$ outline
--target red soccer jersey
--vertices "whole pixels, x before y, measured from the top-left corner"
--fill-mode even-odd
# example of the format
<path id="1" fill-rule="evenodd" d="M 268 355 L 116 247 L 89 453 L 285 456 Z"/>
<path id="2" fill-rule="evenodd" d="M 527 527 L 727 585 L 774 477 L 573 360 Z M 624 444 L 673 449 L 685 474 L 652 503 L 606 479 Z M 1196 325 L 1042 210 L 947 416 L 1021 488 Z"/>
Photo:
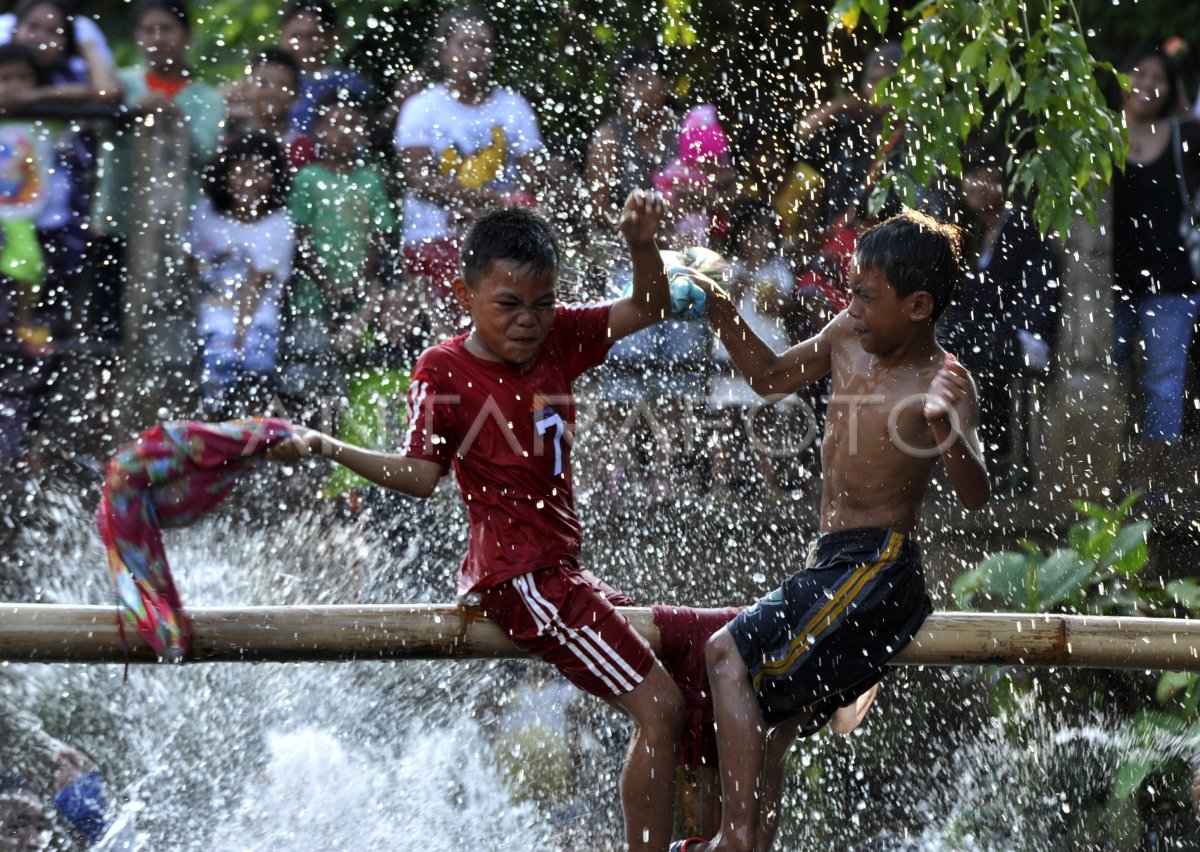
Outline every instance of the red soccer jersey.
<path id="1" fill-rule="evenodd" d="M 535 358 L 521 366 L 481 359 L 465 349 L 466 333 L 425 351 L 416 362 L 408 395 L 408 427 L 401 451 L 405 456 L 433 461 L 454 470 L 469 516 L 469 541 L 458 584 L 460 594 L 492 587 L 523 573 L 560 564 L 575 565 L 583 535 L 574 506 L 569 453 L 576 421 L 571 381 L 587 369 L 603 361 L 610 345 L 607 332 L 610 305 L 556 306 L 554 323 Z"/>

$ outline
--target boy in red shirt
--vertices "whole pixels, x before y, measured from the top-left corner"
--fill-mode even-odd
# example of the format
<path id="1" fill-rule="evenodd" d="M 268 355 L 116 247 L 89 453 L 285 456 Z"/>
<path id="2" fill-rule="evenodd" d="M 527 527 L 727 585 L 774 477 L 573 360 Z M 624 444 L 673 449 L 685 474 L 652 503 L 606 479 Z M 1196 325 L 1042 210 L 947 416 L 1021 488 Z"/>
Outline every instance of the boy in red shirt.
<path id="1" fill-rule="evenodd" d="M 275 461 L 292 461 L 313 453 L 329 457 L 373 482 L 418 497 L 428 497 L 447 470 L 452 467 L 468 510 L 471 534 L 458 585 L 459 593 L 478 593 L 483 610 L 524 650 L 551 663 L 575 684 L 631 715 L 636 728 L 620 783 L 628 849 L 662 851 L 670 842 L 677 744 L 684 721 L 683 697 L 648 645 L 615 607 L 630 602 L 578 564 L 582 530 L 574 507 L 569 463 L 575 416 L 571 381 L 604 359 L 611 344 L 672 314 L 673 295 L 686 300 L 689 284 L 669 285 L 655 239 L 666 208 L 660 196 L 635 193 L 626 202 L 619 225 L 633 259 L 632 293 L 608 304 L 556 305 L 559 248 L 551 227 L 525 208 L 496 210 L 476 221 L 462 247 L 462 275 L 452 282 L 456 302 L 472 319 L 471 330 L 423 352 L 414 369 L 408 399 L 408 426 L 400 453 L 373 453 L 297 426 L 295 438 L 271 451 Z"/>

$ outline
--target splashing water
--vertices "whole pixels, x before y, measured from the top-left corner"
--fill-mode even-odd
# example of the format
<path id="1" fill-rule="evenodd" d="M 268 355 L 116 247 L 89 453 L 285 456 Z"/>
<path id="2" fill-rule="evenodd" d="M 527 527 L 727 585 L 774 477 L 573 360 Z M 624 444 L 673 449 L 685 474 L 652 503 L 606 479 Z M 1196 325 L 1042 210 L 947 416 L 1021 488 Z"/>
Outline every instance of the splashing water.
<path id="1" fill-rule="evenodd" d="M 493 758 L 496 711 L 514 685 L 514 663 L 363 662 L 350 664 L 134 666 L 125 683 L 118 665 L 10 665 L 0 668 L 0 713 L 15 729 L 12 747 L 39 757 L 59 738 L 95 757 L 106 777 L 110 817 L 135 824 L 145 849 L 398 849 L 447 850 L 472 846 L 486 830 L 492 849 L 555 849 L 564 825 L 526 803 L 513 803 Z M 293 514 L 269 525 L 241 523 L 236 508 L 166 536 L 186 604 L 197 606 L 361 600 L 401 588 L 405 600 L 447 598 L 425 584 L 422 565 L 432 547 L 398 546 L 395 558 L 367 525 L 309 513 Z M 35 578 L 44 602 L 103 603 L 108 595 L 100 545 L 89 529 L 89 516 L 78 497 L 47 493 L 47 510 L 17 534 L 26 576 Z M 596 795 L 616 801 L 615 776 L 597 781 Z M 452 582 L 440 559 L 441 590 Z M 4 753 L 0 760 L 21 761 L 21 754 Z M 607 834 L 619 836 L 619 822 Z"/>
<path id="2" fill-rule="evenodd" d="M 575 739 L 576 769 L 565 785 L 575 796 L 555 803 L 521 801 L 512 778 L 543 770 L 522 742 L 516 772 L 507 771 L 503 718 L 515 690 L 523 688 L 524 664 L 511 662 L 367 662 L 233 665 L 133 666 L 125 683 L 120 665 L 8 665 L 0 667 L 0 719 L 15 731 L 0 747 L 0 763 L 45 750 L 59 739 L 82 749 L 100 762 L 108 784 L 110 816 L 137 829 L 144 849 L 377 849 L 448 850 L 476 844 L 485 833 L 491 848 L 521 850 L 604 848 L 622 836 L 617 781 L 627 736 L 623 721 L 600 702 L 588 700 Z M 1161 827 L 1162 812 L 1145 816 L 1147 792 L 1123 803 L 1109 794 L 1117 767 L 1147 745 L 1124 734 L 1102 695 L 1078 699 L 1079 713 L 1062 713 L 1070 683 L 1034 672 L 1044 685 L 1002 717 L 989 716 L 977 670 L 896 668 L 863 726 L 850 739 L 821 734 L 794 748 L 777 849 L 843 848 L 908 850 L 1130 848 Z M 282 512 L 264 524 L 263 494 L 279 502 L 278 485 L 249 483 L 249 491 L 195 527 L 166 533 L 184 600 L 193 606 L 445 600 L 462 541 L 417 530 L 455 530 L 456 503 L 438 498 L 386 530 L 333 512 Z M 102 604 L 109 596 L 100 547 L 83 496 L 45 492 L 34 515 L 14 535 L 29 600 Z M 1183 735 L 1153 746 L 1187 768 L 1199 764 L 1200 744 Z M 673 587 L 661 576 L 657 586 L 686 601 L 703 578 L 687 574 Z M 761 544 L 763 567 L 782 544 L 773 537 Z M 1171 800 L 1160 778 L 1149 798 Z"/>

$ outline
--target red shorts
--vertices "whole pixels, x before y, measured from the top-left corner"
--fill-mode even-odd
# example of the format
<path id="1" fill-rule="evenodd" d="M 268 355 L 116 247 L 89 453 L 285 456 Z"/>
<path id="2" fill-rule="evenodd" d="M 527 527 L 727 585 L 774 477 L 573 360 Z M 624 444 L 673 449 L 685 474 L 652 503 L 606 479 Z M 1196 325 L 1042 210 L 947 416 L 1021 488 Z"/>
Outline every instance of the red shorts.
<path id="1" fill-rule="evenodd" d="M 431 301 L 438 305 L 448 304 L 455 305 L 451 283 L 460 273 L 460 252 L 457 240 L 446 238 L 440 238 L 435 240 L 423 241 L 403 246 L 403 271 L 407 278 L 423 282 Z"/>
<path id="2" fill-rule="evenodd" d="M 505 630 L 517 646 L 553 665 L 578 687 L 598 697 L 613 697 L 629 693 L 644 679 L 657 661 L 649 644 L 615 607 L 630 604 L 629 599 L 606 585 L 588 570 L 557 566 L 517 576 L 481 593 L 481 605 L 486 616 Z"/>

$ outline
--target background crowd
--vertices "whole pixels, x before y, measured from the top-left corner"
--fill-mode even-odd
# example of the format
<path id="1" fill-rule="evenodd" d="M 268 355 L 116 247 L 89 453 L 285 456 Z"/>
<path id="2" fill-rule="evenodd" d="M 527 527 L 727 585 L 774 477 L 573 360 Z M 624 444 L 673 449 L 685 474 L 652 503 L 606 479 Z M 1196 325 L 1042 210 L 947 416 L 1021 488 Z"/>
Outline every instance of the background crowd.
<path id="1" fill-rule="evenodd" d="M 184 3 L 147 0 L 130 9 L 137 63 L 118 69 L 101 27 L 60 0 L 27 0 L 0 20 L 0 196 L 5 338 L 0 376 L 0 464 L 6 477 L 22 477 L 38 459 L 30 441 L 64 352 L 134 352 L 147 372 L 172 371 L 186 396 L 163 407 L 173 416 L 233 417 L 279 407 L 300 420 L 336 410 L 359 441 L 384 442 L 405 389 L 407 369 L 422 346 L 459 330 L 464 319 L 449 294 L 461 236 L 478 213 L 498 204 L 535 205 L 554 221 L 568 250 L 564 298 L 597 298 L 619 293 L 625 278 L 614 221 L 627 193 L 655 188 L 671 200 L 668 248 L 710 247 L 728 259 L 727 284 L 749 322 L 779 349 L 803 338 L 848 304 L 847 277 L 856 235 L 898 206 L 871 191 L 907 144 L 903 130 L 882 139 L 883 113 L 871 93 L 896 68 L 900 48 L 885 44 L 869 50 L 838 96 L 809 110 L 763 110 L 734 126 L 711 103 L 689 102 L 659 49 L 633 44 L 614 52 L 601 119 L 581 153 L 548 148 L 529 99 L 493 79 L 494 59 L 506 49 L 486 8 L 469 4 L 442 12 L 422 61 L 382 92 L 354 70 L 340 66 L 342 25 L 333 2 L 294 0 L 279 9 L 277 41 L 250 54 L 238 79 L 210 82 L 188 63 L 193 20 Z M 596 388 L 597 421 L 613 438 L 609 486 L 643 485 L 667 496 L 693 489 L 797 488 L 805 482 L 807 461 L 781 460 L 754 427 L 742 428 L 748 412 L 796 439 L 823 410 L 822 388 L 763 412 L 703 324 L 666 323 L 617 346 Z M 1183 387 L 1198 299 L 1175 223 L 1200 174 L 1198 130 L 1168 52 L 1151 46 L 1129 57 L 1135 87 L 1122 104 L 1130 131 L 1130 167 L 1115 180 L 1117 363 L 1135 351 L 1146 416 L 1131 428 L 1146 443 L 1145 464 L 1129 474 L 1129 487 L 1152 488 L 1164 450 L 1183 433 Z M 1041 235 L 1006 186 L 1007 151 L 984 136 L 968 145 L 964 179 L 928 186 L 920 202 L 924 209 L 970 230 L 969 282 L 943 321 L 946 344 L 975 372 L 983 404 L 984 441 L 996 479 L 1020 487 L 1026 447 L 1013 399 L 1052 364 L 1060 313 L 1061 252 Z"/>

